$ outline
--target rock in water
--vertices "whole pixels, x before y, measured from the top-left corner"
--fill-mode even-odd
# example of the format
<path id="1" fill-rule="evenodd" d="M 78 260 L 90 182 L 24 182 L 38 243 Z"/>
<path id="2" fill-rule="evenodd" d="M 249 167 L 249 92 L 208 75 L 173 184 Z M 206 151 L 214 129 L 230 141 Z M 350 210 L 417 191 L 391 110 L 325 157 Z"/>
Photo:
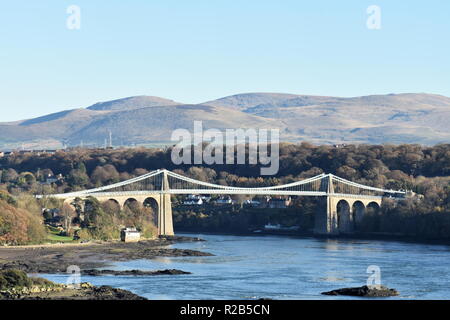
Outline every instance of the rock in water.
<path id="1" fill-rule="evenodd" d="M 324 295 L 335 295 L 333 296 L 340 295 L 348 296 L 369 297 L 383 297 L 398 296 L 399 292 L 394 289 L 391 289 L 384 286 L 368 286 L 367 285 L 360 287 L 348 288 L 344 288 L 321 293 Z"/>
<path id="2" fill-rule="evenodd" d="M 136 276 L 141 276 L 164 275 L 180 275 L 191 274 L 190 272 L 186 272 L 181 270 L 174 269 L 170 269 L 153 271 L 130 270 L 119 271 L 115 270 L 99 269 L 90 269 L 86 270 L 82 270 L 81 274 L 92 276 L 110 275 L 121 276 L 127 275 Z"/>

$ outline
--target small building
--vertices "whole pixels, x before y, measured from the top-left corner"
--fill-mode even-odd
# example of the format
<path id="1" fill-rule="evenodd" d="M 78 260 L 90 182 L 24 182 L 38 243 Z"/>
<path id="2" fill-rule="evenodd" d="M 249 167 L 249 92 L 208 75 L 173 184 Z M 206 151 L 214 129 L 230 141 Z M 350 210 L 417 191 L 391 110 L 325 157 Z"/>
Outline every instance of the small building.
<path id="1" fill-rule="evenodd" d="M 46 154 L 51 155 L 56 154 L 57 150 L 52 150 L 49 149 L 45 150 L 33 150 L 33 154 L 34 153 L 39 156 Z"/>
<path id="2" fill-rule="evenodd" d="M 185 205 L 201 205 L 203 204 L 203 200 L 201 196 L 197 195 L 189 195 L 185 200 L 183 203 Z"/>
<path id="3" fill-rule="evenodd" d="M 45 177 L 46 181 L 41 183 L 41 184 L 46 185 L 50 185 L 64 180 L 64 176 L 63 178 L 62 174 L 54 175 L 50 174 Z"/>
<path id="4" fill-rule="evenodd" d="M 64 217 L 58 215 L 46 220 L 45 219 L 45 223 L 51 226 L 56 227 L 60 227 L 62 228 L 64 224 Z"/>
<path id="5" fill-rule="evenodd" d="M 219 197 L 215 202 L 218 204 L 232 204 L 233 202 L 230 196 L 222 196 L 224 197 Z"/>
<path id="6" fill-rule="evenodd" d="M 200 197 L 204 203 L 209 203 L 211 199 L 211 196 L 207 195 L 201 195 Z"/>
<path id="7" fill-rule="evenodd" d="M 260 207 L 261 205 L 261 201 L 252 199 L 253 200 L 245 200 L 244 205 L 251 207 Z"/>
<path id="8" fill-rule="evenodd" d="M 136 242 L 140 240 L 140 232 L 135 228 L 125 228 L 121 230 L 121 241 L 126 242 Z"/>
<path id="9" fill-rule="evenodd" d="M 276 198 L 271 198 L 269 202 L 269 208 L 286 208 L 290 206 L 291 204 L 291 198 L 289 197 L 286 198 L 282 197 L 278 197 Z"/>
<path id="10" fill-rule="evenodd" d="M 51 218 L 54 218 L 60 215 L 60 209 L 56 208 L 52 208 L 48 209 L 49 208 L 43 208 L 41 212 Z"/>
<path id="11" fill-rule="evenodd" d="M 268 208 L 270 203 L 271 197 L 272 196 L 263 196 L 252 200 L 256 201 L 255 200 L 259 202 L 258 208 Z"/>

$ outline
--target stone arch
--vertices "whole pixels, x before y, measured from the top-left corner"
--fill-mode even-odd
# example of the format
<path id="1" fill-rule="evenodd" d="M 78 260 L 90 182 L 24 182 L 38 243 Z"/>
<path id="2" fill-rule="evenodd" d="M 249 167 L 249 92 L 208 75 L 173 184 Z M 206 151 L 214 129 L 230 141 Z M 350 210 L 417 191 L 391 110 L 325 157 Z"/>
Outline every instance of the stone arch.
<path id="1" fill-rule="evenodd" d="M 337 227 L 339 232 L 350 232 L 352 231 L 351 218 L 351 208 L 349 202 L 343 199 L 338 202 L 336 206 L 337 208 Z"/>
<path id="2" fill-rule="evenodd" d="M 127 208 L 131 210 L 140 208 L 141 206 L 141 205 L 137 199 L 131 197 L 125 200 L 123 206 L 124 209 Z"/>
<path id="3" fill-rule="evenodd" d="M 366 213 L 367 221 L 365 218 L 365 225 L 364 227 L 371 231 L 375 232 L 379 232 L 380 230 L 381 222 L 380 209 L 380 205 L 378 202 L 372 201 L 367 204 L 366 209 Z"/>
<path id="4" fill-rule="evenodd" d="M 154 197 L 147 197 L 143 202 L 143 207 L 147 209 L 151 209 L 152 221 L 157 227 L 158 223 L 159 203 Z"/>
<path id="5" fill-rule="evenodd" d="M 358 200 L 354 202 L 352 206 L 352 212 L 353 228 L 356 230 L 358 230 L 358 228 L 362 221 L 366 210 L 366 208 L 363 202 Z"/>
<path id="6" fill-rule="evenodd" d="M 103 201 L 102 206 L 103 206 L 105 210 L 107 210 L 112 211 L 109 213 L 119 214 L 122 208 L 122 207 L 118 200 L 112 198 L 105 201 Z"/>
<path id="7" fill-rule="evenodd" d="M 370 213 L 378 214 L 380 211 L 380 206 L 377 202 L 373 201 L 369 203 L 368 202 L 366 209 L 367 212 Z"/>

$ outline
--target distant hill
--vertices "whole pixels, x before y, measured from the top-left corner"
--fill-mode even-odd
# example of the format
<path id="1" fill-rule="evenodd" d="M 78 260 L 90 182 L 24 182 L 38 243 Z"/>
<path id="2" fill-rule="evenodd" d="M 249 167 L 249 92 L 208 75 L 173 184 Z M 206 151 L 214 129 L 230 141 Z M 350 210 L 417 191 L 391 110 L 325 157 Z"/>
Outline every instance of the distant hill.
<path id="1" fill-rule="evenodd" d="M 350 98 L 264 93 L 250 93 L 231 96 L 208 102 L 209 105 L 222 106 L 237 109 L 250 114 L 272 119 L 278 119 L 284 123 L 288 129 L 290 134 L 304 140 L 320 143 L 336 143 L 343 142 L 366 143 L 410 143 L 431 144 L 450 142 L 450 128 L 448 124 L 450 117 L 450 98 L 438 95 L 428 94 L 401 94 L 375 95 Z"/>
<path id="2" fill-rule="evenodd" d="M 248 93 L 230 96 L 196 105 L 189 105 L 158 97 L 146 96 L 133 97 L 97 103 L 87 108 L 67 110 L 37 118 L 0 124 L 0 149 L 10 149 L 22 146 L 26 148 L 57 148 L 65 144 L 72 146 L 81 144 L 102 146 L 111 129 L 114 145 L 155 144 L 170 144 L 171 132 L 179 127 L 193 131 L 193 120 L 203 120 L 204 129 L 215 128 L 223 130 L 227 128 L 279 128 L 282 140 L 291 142 L 308 141 L 314 143 L 404 143 L 434 144 L 450 142 L 450 127 L 447 122 L 450 117 L 450 98 L 431 94 L 400 94 L 376 95 L 350 98 L 270 93 Z"/>
<path id="3" fill-rule="evenodd" d="M 346 98 L 338 97 L 301 95 L 274 93 L 245 93 L 222 98 L 204 103 L 208 105 L 229 107 L 249 112 L 254 108 L 274 108 L 293 107 L 316 106 L 320 105 L 324 106 L 359 105 L 380 105 L 396 107 L 407 107 L 411 105 L 434 106 L 442 106 L 444 107 L 449 105 L 450 98 L 438 95 L 428 94 L 401 94 L 373 95 L 367 96 Z"/>
<path id="4" fill-rule="evenodd" d="M 86 141 L 98 141 L 99 138 L 103 139 L 106 136 L 108 128 L 112 130 L 115 141 L 122 145 L 143 144 L 149 144 L 157 142 L 169 142 L 173 131 L 179 128 L 193 131 L 193 120 L 202 120 L 204 129 L 216 128 L 223 130 L 227 128 L 265 128 L 276 127 L 282 129 L 277 121 L 220 107 L 216 107 L 203 105 L 175 105 L 177 106 L 150 107 L 111 113 L 98 117 L 88 125 L 77 131 L 72 133 L 69 139 L 69 144 L 74 145 L 78 144 L 81 140 Z"/>
<path id="5" fill-rule="evenodd" d="M 234 95 L 203 103 L 207 105 L 228 107 L 234 109 L 243 110 L 260 105 L 269 105 L 269 104 L 274 106 L 280 103 L 294 99 L 301 96 L 291 94 L 269 93 L 246 93 L 244 94 L 240 94 Z"/>
<path id="6" fill-rule="evenodd" d="M 153 96 L 137 96 L 133 97 L 129 97 L 105 102 L 100 102 L 93 105 L 86 109 L 93 110 L 115 110 L 119 111 L 135 109 L 157 106 L 163 106 L 176 105 L 181 104 L 171 100 Z"/>

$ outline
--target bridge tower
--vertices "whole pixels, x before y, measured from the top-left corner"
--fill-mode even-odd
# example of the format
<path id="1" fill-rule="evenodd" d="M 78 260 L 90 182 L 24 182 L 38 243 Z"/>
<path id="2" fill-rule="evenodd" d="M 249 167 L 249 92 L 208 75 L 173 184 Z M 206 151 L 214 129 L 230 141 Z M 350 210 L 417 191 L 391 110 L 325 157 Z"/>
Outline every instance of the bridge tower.
<path id="1" fill-rule="evenodd" d="M 319 234 L 336 234 L 338 230 L 337 202 L 340 201 L 333 196 L 334 192 L 333 179 L 331 174 L 327 176 L 327 179 L 323 179 L 321 189 L 326 191 L 326 196 L 322 196 L 319 200 L 318 211 L 316 212 L 314 233 Z"/>
<path id="2" fill-rule="evenodd" d="M 172 215 L 171 194 L 168 192 L 170 188 L 169 187 L 168 176 L 166 170 L 164 170 L 162 180 L 161 187 L 161 191 L 159 204 L 158 217 L 158 234 L 165 236 L 173 236 L 174 234 Z"/>

